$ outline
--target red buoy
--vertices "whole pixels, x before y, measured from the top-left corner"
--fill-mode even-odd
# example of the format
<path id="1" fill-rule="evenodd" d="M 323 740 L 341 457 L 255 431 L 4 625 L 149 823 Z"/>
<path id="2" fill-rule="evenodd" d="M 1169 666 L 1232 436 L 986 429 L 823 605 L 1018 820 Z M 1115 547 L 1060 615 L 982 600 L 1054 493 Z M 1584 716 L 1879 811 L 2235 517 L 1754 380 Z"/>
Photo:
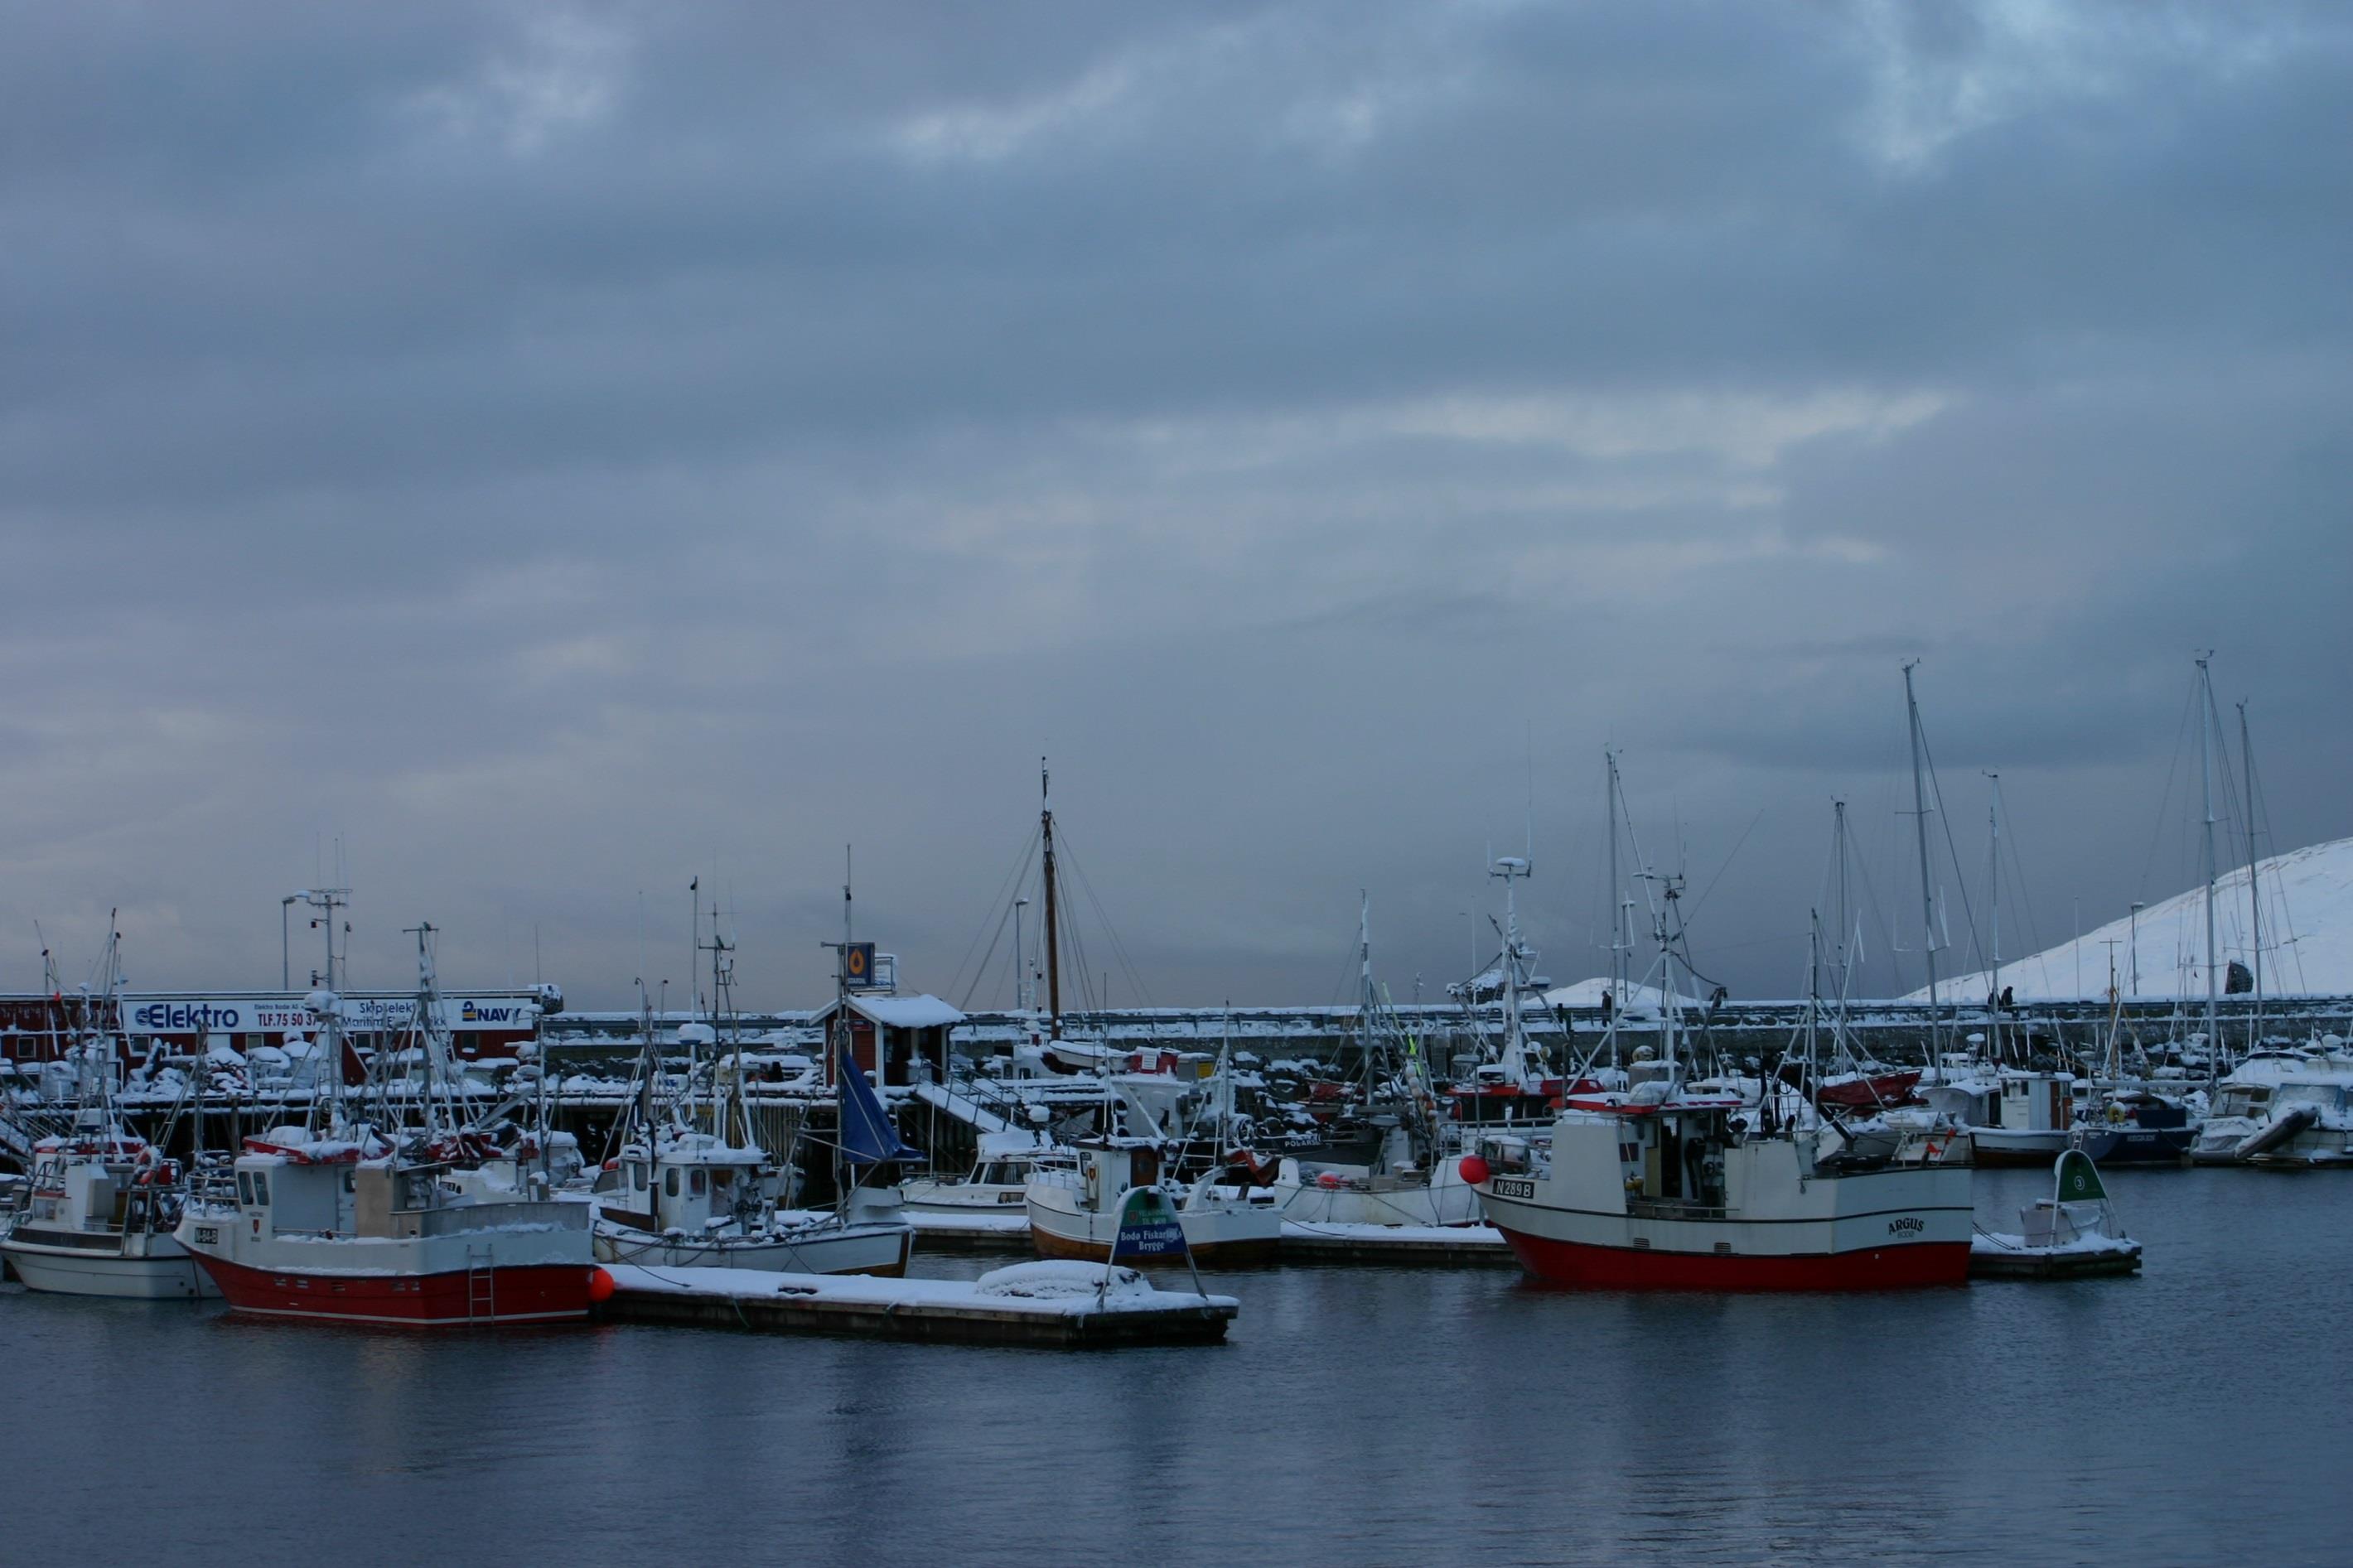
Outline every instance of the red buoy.
<path id="1" fill-rule="evenodd" d="M 595 1304 L 601 1304 L 610 1300 L 616 1290 L 616 1282 L 612 1275 L 604 1268 L 596 1267 L 592 1268 L 588 1283 L 588 1300 Z"/>
<path id="2" fill-rule="evenodd" d="M 1491 1174 L 1489 1166 L 1482 1157 L 1477 1154 L 1471 1154 L 1463 1157 L 1459 1165 L 1460 1174 L 1465 1183 L 1474 1186 L 1485 1183 Z"/>

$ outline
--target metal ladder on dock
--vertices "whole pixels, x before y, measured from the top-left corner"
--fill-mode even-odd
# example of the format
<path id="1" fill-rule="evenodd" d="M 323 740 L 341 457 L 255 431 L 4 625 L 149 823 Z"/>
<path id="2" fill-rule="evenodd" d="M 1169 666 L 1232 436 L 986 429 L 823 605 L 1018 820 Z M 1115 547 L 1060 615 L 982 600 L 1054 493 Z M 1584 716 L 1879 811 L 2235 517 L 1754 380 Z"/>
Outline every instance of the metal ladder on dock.
<path id="1" fill-rule="evenodd" d="M 468 1250 L 467 1289 L 468 1321 L 494 1321 L 496 1316 L 495 1293 L 495 1268 L 491 1247 L 486 1245 L 478 1248 L 470 1245 Z"/>

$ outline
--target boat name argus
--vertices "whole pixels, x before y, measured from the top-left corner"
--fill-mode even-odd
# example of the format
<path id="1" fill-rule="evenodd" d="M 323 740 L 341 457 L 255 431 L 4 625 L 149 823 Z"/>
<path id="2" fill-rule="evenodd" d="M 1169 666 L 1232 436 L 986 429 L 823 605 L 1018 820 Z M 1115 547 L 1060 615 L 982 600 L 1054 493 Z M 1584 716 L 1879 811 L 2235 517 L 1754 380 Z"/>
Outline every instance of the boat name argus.
<path id="1" fill-rule="evenodd" d="M 1905 1216 L 1890 1222 L 1888 1228 L 1891 1236 L 1915 1236 L 1925 1232 L 1925 1222 L 1918 1217 Z"/>

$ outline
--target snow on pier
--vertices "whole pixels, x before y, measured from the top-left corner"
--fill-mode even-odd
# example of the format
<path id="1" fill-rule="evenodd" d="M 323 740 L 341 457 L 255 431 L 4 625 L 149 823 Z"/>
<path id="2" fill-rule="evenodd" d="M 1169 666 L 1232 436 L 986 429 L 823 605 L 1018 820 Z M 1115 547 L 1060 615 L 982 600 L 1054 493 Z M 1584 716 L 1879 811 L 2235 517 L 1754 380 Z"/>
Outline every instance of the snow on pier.
<path id="1" fill-rule="evenodd" d="M 1131 1268 L 1101 1266 L 1072 1261 L 1013 1265 L 966 1281 L 775 1273 L 722 1268 L 659 1268 L 625 1265 L 607 1266 L 616 1287 L 596 1313 L 608 1321 L 691 1325 L 779 1332 L 816 1332 L 894 1340 L 1080 1348 L 1220 1342 L 1240 1309 L 1235 1298 L 1158 1289 Z"/>

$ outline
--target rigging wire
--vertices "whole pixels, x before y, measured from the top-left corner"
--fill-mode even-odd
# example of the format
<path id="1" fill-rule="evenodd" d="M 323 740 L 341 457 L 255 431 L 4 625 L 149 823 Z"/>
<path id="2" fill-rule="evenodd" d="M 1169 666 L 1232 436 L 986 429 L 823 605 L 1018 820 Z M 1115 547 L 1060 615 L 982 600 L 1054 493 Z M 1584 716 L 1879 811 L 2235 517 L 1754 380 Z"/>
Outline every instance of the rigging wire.
<path id="1" fill-rule="evenodd" d="M 1010 894 L 1024 880 L 1036 855 L 1042 826 L 1033 824 L 1017 863 L 999 886 L 988 909 L 1002 909 L 989 951 L 993 953 L 997 938 L 1001 936 L 1006 916 L 1012 908 Z M 988 929 L 984 916 L 984 924 L 977 929 L 949 984 L 952 994 L 964 983 L 966 968 L 971 963 L 973 952 L 979 944 L 981 932 Z M 967 1001 L 977 988 L 988 964 L 988 959 L 984 957 L 979 967 L 973 972 L 971 986 L 965 994 Z"/>

